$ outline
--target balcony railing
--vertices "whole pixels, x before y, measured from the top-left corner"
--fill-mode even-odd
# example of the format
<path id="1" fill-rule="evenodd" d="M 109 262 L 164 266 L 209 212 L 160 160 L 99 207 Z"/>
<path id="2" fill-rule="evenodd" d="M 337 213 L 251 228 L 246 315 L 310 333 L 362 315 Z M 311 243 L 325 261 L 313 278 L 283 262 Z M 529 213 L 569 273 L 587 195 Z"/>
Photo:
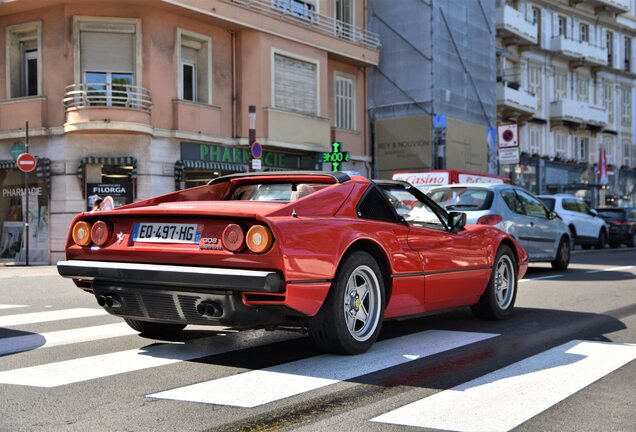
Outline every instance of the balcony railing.
<path id="1" fill-rule="evenodd" d="M 597 7 L 601 9 L 607 9 L 612 11 L 616 13 L 625 13 L 630 11 L 630 0 L 588 0 Z"/>
<path id="2" fill-rule="evenodd" d="M 514 88 L 518 86 L 510 86 L 503 82 L 497 84 L 496 92 L 497 98 L 497 106 L 503 107 L 524 113 L 533 114 L 538 110 L 538 98 L 532 95 L 523 89 Z"/>
<path id="3" fill-rule="evenodd" d="M 550 48 L 553 51 L 559 52 L 566 56 L 578 59 L 581 59 L 590 63 L 606 66 L 608 63 L 608 48 L 596 46 L 588 42 L 584 41 L 575 40 L 562 35 L 552 37 Z"/>
<path id="4" fill-rule="evenodd" d="M 497 8 L 497 30 L 502 32 L 519 40 L 535 44 L 538 42 L 538 28 L 537 24 L 527 19 L 523 14 L 512 7 L 507 5 Z"/>
<path id="5" fill-rule="evenodd" d="M 318 13 L 312 9 L 304 8 L 298 9 L 288 0 L 223 0 L 238 5 L 247 9 L 259 12 L 263 14 L 300 25 L 309 27 L 319 32 L 333 36 L 342 39 L 347 40 L 365 47 L 374 49 L 380 47 L 380 39 L 378 34 L 364 29 L 359 28 L 329 16 L 323 15 Z"/>
<path id="6" fill-rule="evenodd" d="M 121 84 L 99 83 L 93 84 L 82 83 L 78 84 L 73 84 L 66 87 L 63 99 L 63 103 L 66 109 L 73 108 L 100 107 L 131 108 L 149 112 L 152 107 L 152 100 L 150 92 L 146 89 L 141 87 Z"/>

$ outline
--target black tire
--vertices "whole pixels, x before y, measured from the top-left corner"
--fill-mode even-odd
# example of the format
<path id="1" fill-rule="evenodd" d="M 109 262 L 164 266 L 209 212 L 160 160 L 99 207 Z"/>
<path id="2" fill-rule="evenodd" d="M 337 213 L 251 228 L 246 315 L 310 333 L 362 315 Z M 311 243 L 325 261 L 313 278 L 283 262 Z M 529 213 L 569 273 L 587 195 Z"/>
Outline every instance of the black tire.
<path id="1" fill-rule="evenodd" d="M 569 226 L 570 236 L 571 246 L 570 250 L 572 251 L 575 249 L 576 245 L 576 240 L 577 242 L 576 235 L 576 230 L 574 226 Z"/>
<path id="2" fill-rule="evenodd" d="M 565 236 L 563 236 L 560 241 L 559 245 L 555 259 L 551 263 L 553 269 L 561 271 L 567 270 L 570 260 L 571 255 L 570 246 L 570 240 Z"/>
<path id="3" fill-rule="evenodd" d="M 159 323 L 125 318 L 124 321 L 133 329 L 140 332 L 142 335 L 156 337 L 160 337 L 173 336 L 178 333 L 187 326 L 184 324 L 179 324 Z"/>
<path id="4" fill-rule="evenodd" d="M 326 299 L 321 309 L 317 315 L 308 320 L 308 328 L 310 336 L 317 347 L 323 351 L 342 354 L 358 354 L 367 351 L 375 342 L 380 332 L 384 315 L 385 293 L 383 276 L 379 265 L 369 253 L 362 251 L 355 251 L 344 259 L 337 271 Z"/>
<path id="5" fill-rule="evenodd" d="M 488 286 L 480 298 L 478 303 L 471 306 L 471 310 L 478 318 L 487 319 L 505 319 L 510 315 L 514 307 L 517 291 L 517 266 L 515 257 L 511 249 L 507 245 L 502 245 L 497 252 Z"/>
<path id="6" fill-rule="evenodd" d="M 603 249 L 606 247 L 607 241 L 607 233 L 605 229 L 601 229 L 599 235 L 597 242 L 594 247 L 597 249 Z"/>

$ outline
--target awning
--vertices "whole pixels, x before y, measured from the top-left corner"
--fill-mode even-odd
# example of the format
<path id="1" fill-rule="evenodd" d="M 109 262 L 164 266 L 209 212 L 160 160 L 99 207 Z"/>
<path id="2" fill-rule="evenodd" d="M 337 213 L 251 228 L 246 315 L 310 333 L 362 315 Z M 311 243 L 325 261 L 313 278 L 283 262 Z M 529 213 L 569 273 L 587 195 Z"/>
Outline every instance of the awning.
<path id="1" fill-rule="evenodd" d="M 174 172 L 175 184 L 175 190 L 179 190 L 181 186 L 181 182 L 183 181 L 183 173 L 185 169 L 194 169 L 206 171 L 212 171 L 219 170 L 237 173 L 246 171 L 246 166 L 239 164 L 233 164 L 217 162 L 194 160 L 178 160 L 175 164 Z"/>
<path id="2" fill-rule="evenodd" d="M 37 165 L 35 171 L 36 177 L 40 180 L 45 182 L 46 187 L 50 192 L 50 159 L 36 156 Z M 13 169 L 18 170 L 17 163 L 13 160 L 0 160 L 0 169 Z"/>

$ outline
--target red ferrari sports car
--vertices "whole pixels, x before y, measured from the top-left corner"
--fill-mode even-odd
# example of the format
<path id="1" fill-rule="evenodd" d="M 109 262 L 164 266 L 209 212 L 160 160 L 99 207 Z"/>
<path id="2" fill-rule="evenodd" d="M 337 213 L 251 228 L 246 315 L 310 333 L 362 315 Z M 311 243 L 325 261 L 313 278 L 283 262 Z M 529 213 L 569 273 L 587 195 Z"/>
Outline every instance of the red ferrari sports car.
<path id="1" fill-rule="evenodd" d="M 59 273 L 96 297 L 98 304 L 110 313 L 121 317 L 134 329 L 148 335 L 161 336 L 180 331 L 188 324 L 220 325 L 238 329 L 261 327 L 306 329 L 317 346 L 326 351 L 351 354 L 364 352 L 376 341 L 384 319 L 414 316 L 448 308 L 469 305 L 478 317 L 501 319 L 512 313 L 518 282 L 527 269 L 527 254 L 517 242 L 502 231 L 486 225 L 465 226 L 465 213 L 447 212 L 410 184 L 398 181 L 372 181 L 360 176 L 323 172 L 288 172 L 231 175 L 212 180 L 209 184 L 164 195 L 108 211 L 81 213 L 73 220 L 66 244 L 66 260 L 57 263 Z"/>

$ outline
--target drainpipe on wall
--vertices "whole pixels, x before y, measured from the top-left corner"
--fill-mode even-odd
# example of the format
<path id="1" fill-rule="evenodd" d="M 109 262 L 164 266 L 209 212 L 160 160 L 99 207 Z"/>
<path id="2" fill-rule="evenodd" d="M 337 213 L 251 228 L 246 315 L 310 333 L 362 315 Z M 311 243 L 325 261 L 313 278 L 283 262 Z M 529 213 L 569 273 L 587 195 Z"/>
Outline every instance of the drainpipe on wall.
<path id="1" fill-rule="evenodd" d="M 232 86 L 232 112 L 231 116 L 232 130 L 232 139 L 237 137 L 236 113 L 237 107 L 236 98 L 237 100 L 236 89 L 236 32 L 233 30 L 229 30 L 231 37 L 231 52 Z"/>

